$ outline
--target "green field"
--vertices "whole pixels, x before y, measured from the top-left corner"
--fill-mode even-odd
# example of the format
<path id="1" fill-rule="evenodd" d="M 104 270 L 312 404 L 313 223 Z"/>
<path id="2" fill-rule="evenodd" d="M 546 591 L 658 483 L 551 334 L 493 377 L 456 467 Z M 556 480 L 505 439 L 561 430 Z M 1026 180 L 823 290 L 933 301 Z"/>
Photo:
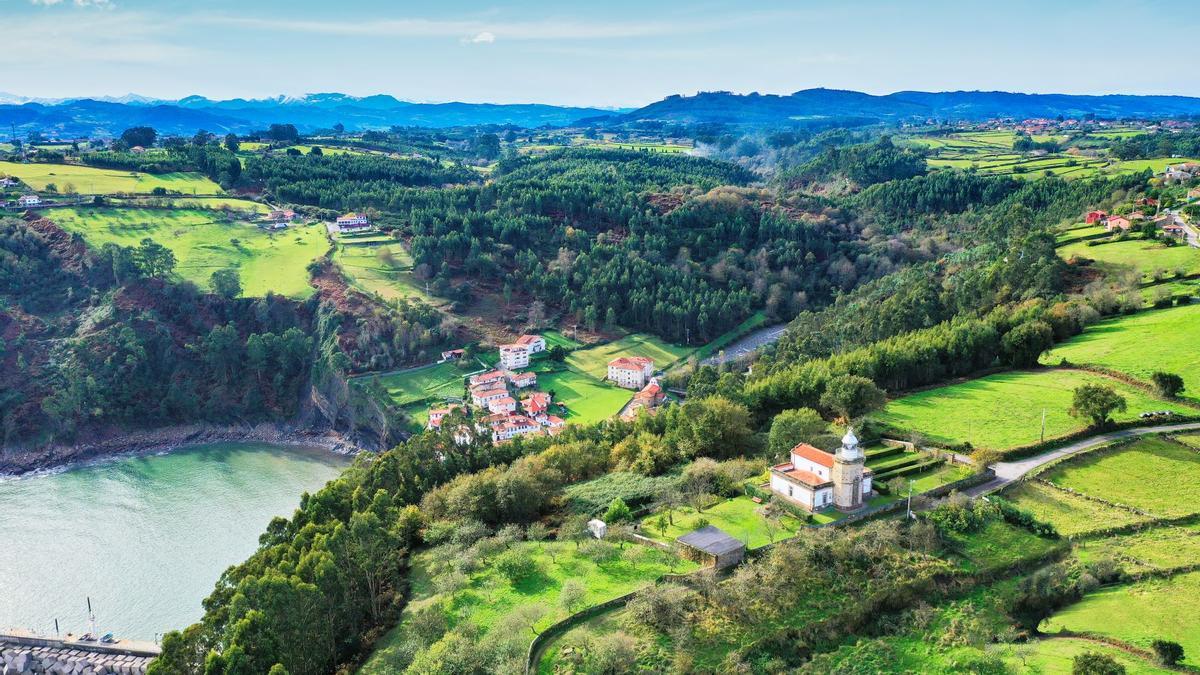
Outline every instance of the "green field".
<path id="1" fill-rule="evenodd" d="M 1038 519 L 1053 524 L 1060 534 L 1068 537 L 1108 528 L 1149 521 L 1150 517 L 1137 514 L 1131 511 L 1096 502 L 1035 481 L 1026 481 L 1005 492 L 1003 496 L 1022 508 L 1034 514 Z"/>
<path id="2" fill-rule="evenodd" d="M 554 393 L 554 400 L 567 409 L 565 419 L 571 422 L 587 424 L 601 421 L 616 415 L 632 396 L 632 392 L 600 381 L 571 369 L 567 369 L 554 372 L 539 372 L 537 388 L 542 391 Z"/>
<path id="3" fill-rule="evenodd" d="M 402 406 L 434 398 L 447 396 L 461 398 L 463 394 L 463 378 L 475 371 L 459 369 L 458 362 L 452 361 L 383 375 L 369 375 L 359 379 L 369 379 L 373 384 L 377 382 L 385 389 L 392 402 Z"/>
<path id="4" fill-rule="evenodd" d="M 576 349 L 583 346 L 583 344 L 565 335 L 561 332 L 556 330 L 548 330 L 541 333 L 547 344 L 547 350 L 555 346 L 560 346 L 568 350 Z"/>
<path id="5" fill-rule="evenodd" d="M 257 214 L 267 214 L 272 209 L 266 204 L 246 199 L 241 199 L 234 197 L 210 196 L 197 196 L 195 197 L 144 197 L 128 199 L 115 198 L 109 201 L 109 205 L 126 207 L 147 206 L 168 206 L 172 208 L 203 209 L 223 210 L 227 208 L 234 211 L 251 212 Z"/>
<path id="6" fill-rule="evenodd" d="M 1163 271 L 1168 279 L 1179 271 L 1188 274 L 1200 273 L 1200 250 L 1184 245 L 1167 246 L 1161 243 L 1134 238 L 1090 247 L 1086 242 L 1076 242 L 1058 248 L 1059 256 L 1066 260 L 1076 257 L 1086 258 L 1094 260 L 1093 266 L 1109 277 L 1114 277 L 1135 271 L 1145 282 L 1151 280 L 1156 271 Z"/>
<path id="7" fill-rule="evenodd" d="M 968 536 L 956 535 L 948 535 L 948 543 L 953 551 L 966 561 L 966 567 L 972 571 L 1005 569 L 1031 557 L 1037 557 L 1046 553 L 1055 545 L 1054 540 L 1038 537 L 1025 529 L 1013 526 L 1001 520 L 996 520 L 988 523 L 983 529 Z"/>
<path id="8" fill-rule="evenodd" d="M 1082 542 L 1076 546 L 1075 553 L 1084 563 L 1104 559 L 1119 560 L 1126 572 L 1136 573 L 1159 569 L 1171 569 L 1193 564 L 1200 560 L 1200 525 L 1192 525 L 1181 527 L 1160 527 L 1135 533 Z"/>
<path id="9" fill-rule="evenodd" d="M 1166 579 L 1156 579 L 1128 585 L 1100 589 L 1088 595 L 1081 601 L 1059 612 L 1043 623 L 1043 631 L 1051 633 L 1065 630 L 1096 633 L 1117 638 L 1147 650 L 1154 639 L 1165 639 L 1177 642 L 1183 646 L 1185 655 L 1184 663 L 1193 666 L 1200 665 L 1200 616 L 1195 607 L 1196 598 L 1200 596 L 1200 573 L 1189 573 Z"/>
<path id="10" fill-rule="evenodd" d="M 1141 439 L 1127 446 L 1088 453 L 1056 465 L 1038 476 L 1054 484 L 1163 517 L 1178 517 L 1200 512 L 1200 453 L 1169 440 L 1153 437 Z"/>
<path id="11" fill-rule="evenodd" d="M 613 342 L 572 352 L 567 358 L 567 363 L 577 369 L 599 379 L 606 379 L 608 362 L 620 356 L 641 356 L 653 359 L 655 370 L 664 369 L 694 352 L 695 348 L 671 345 L 651 336 L 643 334 L 632 334 Z"/>
<path id="12" fill-rule="evenodd" d="M 216 270 L 233 267 L 239 271 L 244 294 L 252 297 L 265 295 L 267 291 L 294 297 L 307 297 L 315 291 L 309 284 L 308 264 L 322 255 L 328 247 L 322 226 L 298 226 L 272 233 L 246 222 L 225 220 L 219 212 L 202 210 L 129 209 L 84 207 L 55 209 L 46 213 L 58 225 L 69 231 L 82 234 L 90 246 L 99 247 L 109 242 L 124 246 L 136 246 L 145 238 L 150 238 L 173 251 L 177 259 L 176 274 L 207 289 L 211 274 Z"/>
<path id="13" fill-rule="evenodd" d="M 917 431 L 934 441 L 947 444 L 968 442 L 978 448 L 1005 449 L 1039 442 L 1043 410 L 1045 414 L 1046 439 L 1051 439 L 1083 429 L 1088 424 L 1069 415 L 1074 388 L 1086 383 L 1098 383 L 1111 386 L 1126 397 L 1127 412 L 1113 415 L 1116 420 L 1134 419 L 1142 411 L 1165 410 L 1188 412 L 1187 408 L 1162 401 L 1118 381 L 1079 371 L 1063 370 L 1041 370 L 1007 372 L 916 393 L 890 401 L 882 412 L 873 415 L 873 419 L 903 431 Z"/>
<path id="14" fill-rule="evenodd" d="M 646 517 L 641 523 L 641 533 L 645 536 L 670 542 L 701 527 L 701 519 L 747 544 L 748 549 L 758 548 L 793 536 L 805 526 L 800 520 L 786 515 L 779 518 L 773 542 L 767 527 L 767 519 L 755 512 L 763 506 L 754 502 L 745 495 L 722 501 L 697 514 L 692 507 L 684 507 L 676 510 L 673 517 L 674 525 L 668 525 L 665 533 L 656 526 L 657 514 Z"/>
<path id="15" fill-rule="evenodd" d="M 1147 660 L 1136 657 L 1116 647 L 1084 639 L 1061 637 L 1035 640 L 1021 644 L 1007 644 L 995 646 L 995 652 L 1019 673 L 1037 673 L 1041 675 L 1073 675 L 1073 660 L 1075 656 L 1090 652 L 1108 655 L 1125 667 L 1127 675 L 1165 675 L 1176 671 L 1156 667 Z"/>
<path id="16" fill-rule="evenodd" d="M 1200 400 L 1200 361 L 1195 350 L 1200 341 L 1200 305 L 1193 304 L 1167 309 L 1141 312 L 1133 315 L 1111 319 L 1090 326 L 1081 334 L 1058 345 L 1043 357 L 1043 363 L 1056 364 L 1065 359 L 1072 363 L 1102 366 L 1125 373 L 1148 383 L 1153 372 L 1160 370 L 1180 375 L 1189 391 L 1185 389 L 1184 395 L 1191 400 Z"/>
<path id="17" fill-rule="evenodd" d="M 426 293 L 421 284 L 412 274 L 412 258 L 399 242 L 384 244 L 338 243 L 333 258 L 352 285 L 369 294 L 377 294 L 386 300 L 407 299 L 418 299 L 436 306 L 443 305 L 444 301 Z"/>
<path id="18" fill-rule="evenodd" d="M 1193 163 L 1200 162 L 1200 160 L 1189 158 L 1158 158 L 1154 159 L 1115 161 L 1112 168 L 1114 172 L 1127 173 L 1138 173 L 1143 171 L 1149 169 L 1156 174 L 1164 172 L 1167 166 L 1188 163 Z"/>
<path id="19" fill-rule="evenodd" d="M 26 164 L 0 161 L 0 173 L 17 177 L 36 191 L 44 191 L 47 184 L 54 183 L 60 192 L 66 191 L 68 185 L 72 185 L 77 192 L 86 194 L 149 193 L 157 187 L 192 195 L 218 194 L 222 192 L 218 185 L 199 173 L 185 172 L 153 174 L 123 170 L 105 169 L 74 165 L 30 163 Z"/>
<path id="20" fill-rule="evenodd" d="M 576 579 L 583 583 L 587 592 L 583 606 L 597 605 L 652 583 L 666 573 L 683 573 L 697 569 L 697 565 L 655 548 L 629 544 L 617 550 L 614 558 L 597 562 L 592 548 L 614 549 L 615 545 L 597 542 L 579 548 L 571 542 L 518 542 L 513 549 L 536 562 L 538 572 L 513 584 L 490 566 L 469 574 L 464 586 L 450 593 L 438 593 L 436 576 L 449 556 L 443 551 L 432 549 L 413 556 L 411 574 L 411 597 L 398 626 L 385 636 L 359 672 L 368 675 L 400 672 L 404 663 L 403 644 L 407 636 L 407 624 L 419 610 L 431 605 L 443 608 L 447 622 L 451 628 L 468 619 L 485 634 L 517 608 L 532 605 L 543 607 L 546 611 L 533 627 L 540 630 L 569 615 L 557 602 L 565 580 Z M 525 629 L 523 639 L 532 640 L 533 633 Z"/>
<path id="21" fill-rule="evenodd" d="M 1084 226 L 1058 231 L 1056 235 L 1056 241 L 1060 243 L 1090 236 L 1105 234 L 1107 231 L 1104 225 L 1084 225 Z"/>

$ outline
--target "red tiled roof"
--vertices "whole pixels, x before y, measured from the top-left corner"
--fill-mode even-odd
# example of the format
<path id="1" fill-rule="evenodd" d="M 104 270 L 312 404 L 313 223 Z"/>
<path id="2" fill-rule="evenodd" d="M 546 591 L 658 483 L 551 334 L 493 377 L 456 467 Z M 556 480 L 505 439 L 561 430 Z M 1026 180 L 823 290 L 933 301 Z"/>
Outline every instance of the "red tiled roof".
<path id="1" fill-rule="evenodd" d="M 793 470 L 784 473 L 786 476 L 814 488 L 823 486 L 831 483 L 831 481 L 822 478 L 811 472 L 802 470 Z"/>
<path id="2" fill-rule="evenodd" d="M 645 357 L 619 357 L 609 362 L 608 366 L 626 370 L 643 370 L 646 365 L 653 365 L 653 361 Z"/>
<path id="3" fill-rule="evenodd" d="M 828 453 L 806 443 L 800 443 L 791 450 L 791 453 L 798 456 L 825 467 L 832 468 L 834 465 L 834 456 Z"/>
<path id="4" fill-rule="evenodd" d="M 537 340 L 542 339 L 542 337 L 538 335 L 522 335 L 516 340 L 515 344 L 522 345 L 530 345 Z"/>

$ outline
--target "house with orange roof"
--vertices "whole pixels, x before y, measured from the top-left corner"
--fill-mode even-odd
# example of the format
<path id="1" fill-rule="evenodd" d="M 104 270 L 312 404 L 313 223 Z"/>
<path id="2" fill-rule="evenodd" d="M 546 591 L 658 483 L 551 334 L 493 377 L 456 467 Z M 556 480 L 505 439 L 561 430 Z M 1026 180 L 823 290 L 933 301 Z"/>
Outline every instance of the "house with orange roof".
<path id="1" fill-rule="evenodd" d="M 646 357 L 638 357 L 619 357 L 609 362 L 608 366 L 607 379 L 624 388 L 640 390 L 645 386 L 653 374 L 654 370 L 654 361 Z"/>
<path id="2" fill-rule="evenodd" d="M 484 384 L 497 384 L 502 383 L 505 378 L 505 372 L 497 370 L 493 370 L 480 374 L 471 376 L 468 383 L 473 387 Z"/>
<path id="3" fill-rule="evenodd" d="M 489 411 L 495 414 L 511 413 L 515 411 L 517 406 L 517 401 L 506 393 L 506 395 L 489 400 L 486 405 Z"/>
<path id="4" fill-rule="evenodd" d="M 531 335 L 527 334 L 519 337 L 513 344 L 525 347 L 530 355 L 541 352 L 546 350 L 546 342 L 543 336 L 537 335 Z"/>
<path id="5" fill-rule="evenodd" d="M 508 440 L 516 436 L 533 433 L 537 433 L 541 431 L 541 427 L 532 420 L 527 417 L 520 415 L 511 415 L 501 422 L 493 426 L 493 441 L 498 442 Z"/>
<path id="6" fill-rule="evenodd" d="M 835 453 L 826 452 L 806 443 L 797 444 L 789 453 L 789 461 L 771 467 L 769 485 L 773 494 L 789 503 L 813 512 L 832 507 L 845 511 L 852 511 L 861 508 L 872 494 L 872 471 L 865 467 L 865 457 L 853 432 L 849 430 L 842 440 L 842 447 Z"/>
<path id="7" fill-rule="evenodd" d="M 1094 210 L 1087 213 L 1085 221 L 1088 224 L 1103 222 L 1108 216 L 1107 212 L 1100 210 Z"/>
<path id="8" fill-rule="evenodd" d="M 544 392 L 535 392 L 521 402 L 522 407 L 528 415 L 536 418 L 539 415 L 545 414 L 548 410 L 551 402 L 551 398 L 549 394 Z"/>
<path id="9" fill-rule="evenodd" d="M 1124 217 L 1120 216 L 1111 216 L 1105 220 L 1105 227 L 1108 232 L 1113 232 L 1117 230 L 1128 231 L 1132 225 L 1131 221 Z"/>
<path id="10" fill-rule="evenodd" d="M 369 218 L 366 213 L 352 212 L 338 217 L 335 221 L 339 232 L 344 232 L 348 233 L 365 231 L 371 229 L 372 225 Z"/>
<path id="11" fill-rule="evenodd" d="M 452 404 L 446 407 L 430 410 L 427 425 L 427 429 L 440 429 L 443 419 L 456 410 L 463 410 L 463 406 L 456 404 Z"/>
<path id="12" fill-rule="evenodd" d="M 479 407 L 488 407 L 491 402 L 501 398 L 509 397 L 508 389 L 501 384 L 498 386 L 492 386 L 484 384 L 471 388 L 472 403 Z"/>
<path id="13" fill-rule="evenodd" d="M 516 387 L 520 389 L 536 386 L 537 382 L 537 375 L 533 372 L 523 372 L 519 373 L 512 373 L 509 378 L 510 382 Z"/>

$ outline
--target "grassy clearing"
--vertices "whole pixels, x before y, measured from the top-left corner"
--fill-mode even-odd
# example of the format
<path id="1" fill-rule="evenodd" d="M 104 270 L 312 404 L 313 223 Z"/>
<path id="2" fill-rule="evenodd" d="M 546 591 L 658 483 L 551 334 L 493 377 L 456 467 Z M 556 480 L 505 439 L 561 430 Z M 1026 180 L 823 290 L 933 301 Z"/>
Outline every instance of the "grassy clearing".
<path id="1" fill-rule="evenodd" d="M 1158 158 L 1154 159 L 1132 160 L 1117 161 L 1113 163 L 1112 171 L 1120 173 L 1139 173 L 1149 168 L 1155 174 L 1164 172 L 1167 166 L 1180 164 L 1200 162 L 1200 160 L 1187 158 Z"/>
<path id="2" fill-rule="evenodd" d="M 1192 433 L 1190 434 L 1183 434 L 1175 437 L 1176 440 L 1200 451 L 1200 433 Z"/>
<path id="3" fill-rule="evenodd" d="M 804 527 L 800 520 L 790 516 L 780 517 L 773 541 L 768 530 L 768 520 L 755 511 L 763 507 L 744 495 L 731 499 L 725 500 L 698 513 L 691 507 L 678 508 L 673 515 L 674 524 L 667 527 L 665 533 L 656 526 L 657 514 L 649 516 L 641 522 L 642 535 L 665 541 L 672 541 L 701 527 L 703 520 L 747 544 L 747 548 L 758 548 L 793 536 Z"/>
<path id="4" fill-rule="evenodd" d="M 565 419 L 571 422 L 587 424 L 604 420 L 616 415 L 631 398 L 631 392 L 612 385 L 600 382 L 589 376 L 569 368 L 563 370 L 538 374 L 538 389 L 542 391 L 553 392 L 555 401 L 566 408 Z"/>
<path id="5" fill-rule="evenodd" d="M 546 342 L 547 349 L 557 346 L 561 346 L 565 349 L 569 350 L 573 350 L 583 346 L 583 343 L 577 341 L 556 330 L 548 330 L 540 333 Z"/>
<path id="6" fill-rule="evenodd" d="M 1096 261 L 1092 264 L 1107 276 L 1113 277 L 1132 272 L 1138 274 L 1145 281 L 1151 281 L 1156 272 L 1163 272 L 1168 278 L 1178 271 L 1188 274 L 1200 273 L 1200 251 L 1186 245 L 1167 246 L 1163 244 L 1138 238 L 1132 238 L 1126 240 L 1089 247 L 1086 242 L 1076 242 L 1058 248 L 1059 256 L 1068 260 L 1074 257 L 1088 258 Z"/>
<path id="7" fill-rule="evenodd" d="M 1174 640 L 1183 646 L 1185 655 L 1184 664 L 1195 666 L 1200 664 L 1200 613 L 1195 612 L 1195 599 L 1200 596 L 1200 573 L 1189 573 L 1166 579 L 1156 579 L 1128 585 L 1101 589 L 1088 595 L 1080 602 L 1057 613 L 1043 624 L 1043 630 L 1051 633 L 1066 630 L 1097 633 L 1114 637 L 1148 649 L 1154 639 Z"/>
<path id="8" fill-rule="evenodd" d="M 1149 517 L 1139 515 L 1130 511 L 1095 502 L 1036 482 L 1024 482 L 1002 495 L 1022 508 L 1031 512 L 1039 519 L 1053 524 L 1062 536 L 1073 536 L 1101 529 L 1148 521 Z"/>
<path id="9" fill-rule="evenodd" d="M 1029 558 L 1035 558 L 1046 553 L 1055 545 L 1055 541 L 1039 537 L 1024 529 L 1013 526 L 1003 521 L 998 520 L 990 522 L 980 531 L 967 535 L 950 535 L 950 547 L 967 562 L 967 568 L 972 571 L 992 570 L 1006 568 Z"/>
<path id="10" fill-rule="evenodd" d="M 1043 363 L 1055 364 L 1065 359 L 1072 363 L 1096 365 L 1120 371 L 1148 383 L 1153 372 L 1160 370 L 1180 375 L 1191 392 L 1185 391 L 1185 396 L 1193 400 L 1200 400 L 1200 360 L 1194 351 L 1195 345 L 1200 344 L 1200 305 L 1193 304 L 1168 309 L 1142 312 L 1134 315 L 1107 320 L 1091 326 L 1083 333 L 1057 346 L 1043 357 Z"/>
<path id="11" fill-rule="evenodd" d="M 1127 675 L 1156 675 L 1172 673 L 1173 671 L 1157 667 L 1118 648 L 1088 640 L 1064 637 L 1036 640 L 1021 644 L 1005 644 L 994 647 L 995 653 L 1005 660 L 1016 672 L 1029 673 L 1038 673 L 1042 675 L 1073 675 L 1073 659 L 1078 655 L 1089 652 L 1097 652 L 1111 657 L 1125 667 Z"/>
<path id="12" fill-rule="evenodd" d="M 1077 545 L 1075 553 L 1082 561 L 1087 562 L 1103 559 L 1114 559 L 1119 561 L 1127 572 L 1134 573 L 1157 569 L 1174 568 L 1196 563 L 1200 558 L 1200 525 L 1192 525 L 1181 527 L 1160 527 L 1136 533 L 1083 542 Z"/>
<path id="13" fill-rule="evenodd" d="M 208 196 L 198 196 L 194 197 L 145 197 L 127 200 L 123 199 L 113 199 L 109 205 L 131 207 L 164 205 L 172 208 L 193 209 L 202 210 L 206 209 L 221 210 L 228 209 L 234 211 L 258 214 L 267 214 L 271 209 L 267 204 L 234 197 Z"/>
<path id="14" fill-rule="evenodd" d="M 420 300 L 436 306 L 444 305 L 444 301 L 426 293 L 420 282 L 412 276 L 413 260 L 400 242 L 386 244 L 368 245 L 357 243 L 340 243 L 336 246 L 333 258 L 352 285 L 369 294 L 377 294 L 386 300 L 397 300 L 401 299 Z"/>
<path id="15" fill-rule="evenodd" d="M 651 547 L 628 544 L 611 560 L 596 561 L 596 556 L 589 555 L 596 544 L 580 548 L 571 543 L 547 542 L 520 542 L 513 548 L 537 564 L 538 572 L 515 583 L 511 582 L 490 565 L 470 574 L 466 586 L 452 592 L 438 592 L 434 575 L 446 555 L 435 548 L 413 556 L 411 573 L 412 593 L 399 625 L 384 637 L 360 672 L 366 675 L 398 672 L 401 646 L 407 635 L 406 625 L 417 611 L 431 605 L 441 607 L 451 628 L 468 620 L 485 633 L 515 609 L 529 605 L 539 605 L 547 611 L 532 627 L 541 630 L 568 615 L 568 611 L 557 604 L 563 584 L 567 579 L 577 579 L 585 585 L 586 595 L 583 606 L 595 605 L 620 596 L 652 583 L 667 572 L 681 573 L 698 569 L 696 564 Z"/>
<path id="16" fill-rule="evenodd" d="M 1159 516 L 1174 517 L 1200 512 L 1200 453 L 1165 439 L 1153 437 L 1141 439 L 1127 446 L 1089 453 L 1054 466 L 1039 475 L 1055 484 L 1120 504 L 1137 508 Z"/>
<path id="17" fill-rule="evenodd" d="M 61 193 L 69 183 L 80 193 L 91 194 L 139 193 L 147 194 L 157 187 L 194 195 L 218 194 L 222 192 L 219 186 L 201 174 L 192 172 L 153 174 L 125 170 L 105 169 L 75 165 L 53 164 L 0 162 L 0 173 L 17 177 L 36 191 L 43 191 L 49 183 L 55 184 Z"/>
<path id="18" fill-rule="evenodd" d="M 1088 226 L 1074 228 L 1066 230 L 1059 231 L 1056 236 L 1056 241 L 1060 243 L 1062 242 L 1095 235 L 1104 234 L 1108 230 L 1102 225 L 1086 225 Z"/>
<path id="19" fill-rule="evenodd" d="M 447 362 L 379 376 L 367 376 L 374 382 L 378 382 L 387 392 L 393 403 L 402 406 L 437 397 L 461 397 L 463 393 L 462 379 L 471 371 L 460 369 L 457 362 Z"/>
<path id="20" fill-rule="evenodd" d="M 99 208 L 58 208 L 46 214 L 65 230 L 82 234 L 89 245 L 97 248 L 111 242 L 123 246 L 136 246 L 145 238 L 150 238 L 173 251 L 177 259 L 176 274 L 207 289 L 211 274 L 218 269 L 236 268 L 240 275 L 244 295 L 252 297 L 265 295 L 269 291 L 293 297 L 306 297 L 313 294 L 306 266 L 325 252 L 328 246 L 321 226 L 296 226 L 276 232 L 269 232 L 247 222 L 225 219 L 220 212 L 200 210 L 182 210 Z"/>
<path id="21" fill-rule="evenodd" d="M 695 348 L 672 345 L 664 342 L 655 337 L 643 334 L 632 334 L 617 340 L 606 344 L 575 351 L 567 357 L 567 363 L 578 370 L 599 379 L 604 379 L 607 374 L 607 365 L 611 360 L 620 356 L 641 356 L 653 359 L 655 369 L 664 369 L 694 352 Z"/>
<path id="22" fill-rule="evenodd" d="M 1051 439 L 1083 429 L 1086 423 L 1069 415 L 1074 389 L 1085 383 L 1098 383 L 1112 386 L 1127 398 L 1128 410 L 1115 416 L 1117 420 L 1133 419 L 1142 411 L 1165 409 L 1183 412 L 1188 408 L 1169 404 L 1115 380 L 1078 371 L 1061 370 L 1007 372 L 911 394 L 889 402 L 884 410 L 874 416 L 876 420 L 902 430 L 915 430 L 935 441 L 948 444 L 967 442 L 978 448 L 1006 449 L 1036 442 L 1040 439 L 1043 409 L 1046 415 L 1046 438 Z"/>

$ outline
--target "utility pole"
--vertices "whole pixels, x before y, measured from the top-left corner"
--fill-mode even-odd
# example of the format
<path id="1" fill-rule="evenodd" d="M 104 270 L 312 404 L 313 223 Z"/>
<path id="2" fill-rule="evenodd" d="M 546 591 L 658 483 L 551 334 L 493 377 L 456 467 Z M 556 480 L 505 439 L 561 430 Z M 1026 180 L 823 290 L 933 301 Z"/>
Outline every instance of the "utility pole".
<path id="1" fill-rule="evenodd" d="M 909 491 L 907 499 L 907 509 L 906 520 L 912 520 L 913 516 L 911 505 L 912 505 L 913 481 L 909 479 Z"/>
<path id="2" fill-rule="evenodd" d="M 1042 411 L 1041 427 L 1041 431 L 1040 442 L 1043 443 L 1045 442 L 1046 413 L 1046 410 L 1044 407 Z"/>

